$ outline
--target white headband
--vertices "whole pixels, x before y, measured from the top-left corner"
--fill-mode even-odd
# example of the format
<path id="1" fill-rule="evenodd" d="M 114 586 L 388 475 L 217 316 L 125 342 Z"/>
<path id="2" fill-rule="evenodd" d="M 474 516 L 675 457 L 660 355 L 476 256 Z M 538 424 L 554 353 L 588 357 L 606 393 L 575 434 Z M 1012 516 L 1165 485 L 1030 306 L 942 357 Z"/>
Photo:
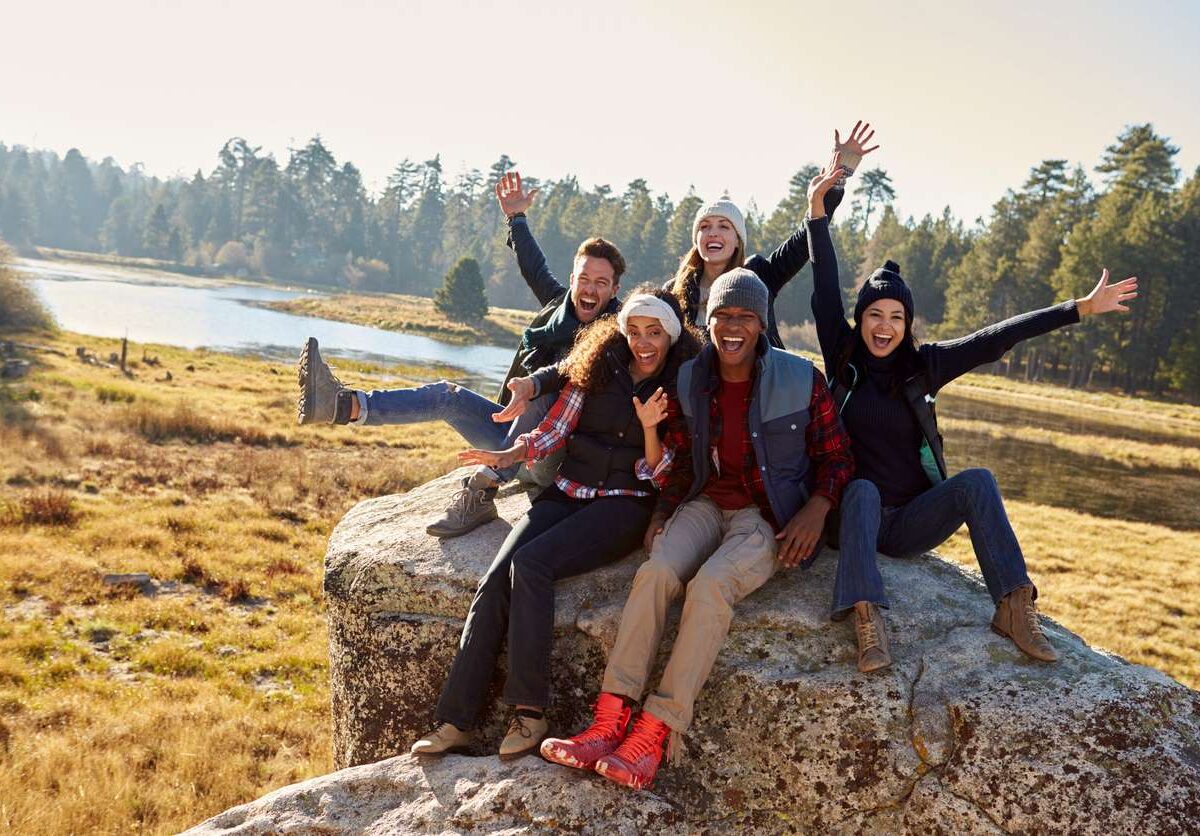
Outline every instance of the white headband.
<path id="1" fill-rule="evenodd" d="M 655 318 L 660 321 L 664 329 L 670 336 L 671 345 L 675 344 L 681 333 L 682 327 L 678 317 L 669 305 L 661 299 L 651 294 L 636 294 L 624 302 L 617 316 L 618 326 L 621 333 L 628 336 L 627 323 L 630 316 L 642 316 Z"/>

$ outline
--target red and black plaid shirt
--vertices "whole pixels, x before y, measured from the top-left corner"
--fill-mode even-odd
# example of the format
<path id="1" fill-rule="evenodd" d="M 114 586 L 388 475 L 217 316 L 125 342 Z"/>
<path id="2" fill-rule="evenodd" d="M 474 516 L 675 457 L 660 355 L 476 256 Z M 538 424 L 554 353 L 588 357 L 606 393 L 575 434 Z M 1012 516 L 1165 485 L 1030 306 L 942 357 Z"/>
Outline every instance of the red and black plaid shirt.
<path id="1" fill-rule="evenodd" d="M 843 490 L 852 478 L 854 467 L 850 439 L 839 420 L 836 406 L 822 374 L 814 366 L 812 394 L 809 407 L 809 421 L 805 434 L 806 450 L 815 473 L 812 495 L 826 497 L 836 509 Z M 690 490 L 694 478 L 690 432 L 677 400 L 672 399 L 668 409 L 663 446 L 674 450 L 672 466 L 660 494 L 656 511 L 670 515 Z M 743 476 L 746 489 L 767 520 L 772 521 L 777 530 L 789 521 L 775 521 L 756 460 L 749 431 L 743 434 L 745 440 Z M 710 442 L 710 457 L 717 459 L 717 436 L 721 421 L 717 397 L 710 400 L 710 426 L 714 430 Z M 715 468 L 710 481 L 718 477 Z"/>

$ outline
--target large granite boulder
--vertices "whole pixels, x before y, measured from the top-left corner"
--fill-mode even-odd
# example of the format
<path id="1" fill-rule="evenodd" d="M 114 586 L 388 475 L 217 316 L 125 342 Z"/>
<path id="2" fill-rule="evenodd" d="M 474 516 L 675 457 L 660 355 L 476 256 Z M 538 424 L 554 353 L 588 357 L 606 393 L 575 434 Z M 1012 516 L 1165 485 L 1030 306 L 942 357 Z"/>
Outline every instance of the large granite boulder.
<path id="1" fill-rule="evenodd" d="M 933 556 L 880 562 L 893 604 L 887 618 L 895 665 L 872 676 L 857 673 L 852 626 L 828 620 L 836 553 L 826 552 L 810 571 L 784 571 L 738 607 L 733 628 L 696 710 L 682 764 L 662 770 L 652 795 L 628 793 L 597 778 L 535 761 L 502 767 L 493 754 L 506 713 L 494 700 L 486 713 L 478 758 L 452 758 L 425 771 L 407 757 L 297 785 L 213 821 L 275 821 L 279 830 L 319 793 L 359 797 L 365 781 L 380 797 L 371 809 L 387 809 L 398 830 L 432 831 L 512 826 L 540 830 L 551 818 L 570 830 L 633 828 L 668 809 L 661 827 L 814 831 L 1200 832 L 1200 694 L 1155 671 L 1089 648 L 1080 638 L 1050 621 L 1047 631 L 1063 658 L 1052 666 L 1031 661 L 987 629 L 993 608 L 979 578 Z M 432 710 L 478 579 L 530 499 L 520 489 L 505 490 L 497 501 L 502 518 L 463 538 L 438 542 L 424 534 L 424 525 L 441 511 L 462 474 L 458 471 L 405 494 L 360 502 L 333 531 L 326 560 L 335 758 L 340 768 L 402 754 L 433 722 Z M 557 592 L 553 725 L 556 732 L 574 732 L 587 717 L 631 577 L 643 556 L 634 555 L 605 569 L 561 584 Z M 478 785 L 502 812 L 494 821 L 461 816 Z M 329 818 L 320 820 L 330 833 L 358 828 Z M 469 773 L 477 777 L 454 784 L 447 776 Z"/>

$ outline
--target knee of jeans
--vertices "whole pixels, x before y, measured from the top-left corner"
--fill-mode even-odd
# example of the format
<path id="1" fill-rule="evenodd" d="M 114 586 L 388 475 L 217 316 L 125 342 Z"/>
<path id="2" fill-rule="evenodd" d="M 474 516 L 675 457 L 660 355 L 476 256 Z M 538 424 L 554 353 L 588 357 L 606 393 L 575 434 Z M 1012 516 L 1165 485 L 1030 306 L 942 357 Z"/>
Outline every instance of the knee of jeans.
<path id="1" fill-rule="evenodd" d="M 439 401 L 445 401 L 456 396 L 461 389 L 459 385 L 447 380 L 441 380 L 434 383 L 428 384 L 429 389 L 434 393 Z"/>
<path id="2" fill-rule="evenodd" d="M 864 479 L 854 479 L 844 489 L 842 500 L 842 507 L 853 506 L 858 507 L 873 504 L 877 507 L 881 502 L 881 497 L 878 489 L 872 481 Z"/>
<path id="3" fill-rule="evenodd" d="M 969 491 L 977 495 L 990 495 L 999 493 L 998 483 L 992 471 L 986 468 L 971 468 L 960 472 L 960 476 L 964 481 Z"/>
<path id="4" fill-rule="evenodd" d="M 543 555 L 540 549 L 532 549 L 527 545 L 516 550 L 513 554 L 511 563 L 510 574 L 514 579 L 518 576 L 528 577 L 545 573 L 545 566 L 543 559 Z"/>

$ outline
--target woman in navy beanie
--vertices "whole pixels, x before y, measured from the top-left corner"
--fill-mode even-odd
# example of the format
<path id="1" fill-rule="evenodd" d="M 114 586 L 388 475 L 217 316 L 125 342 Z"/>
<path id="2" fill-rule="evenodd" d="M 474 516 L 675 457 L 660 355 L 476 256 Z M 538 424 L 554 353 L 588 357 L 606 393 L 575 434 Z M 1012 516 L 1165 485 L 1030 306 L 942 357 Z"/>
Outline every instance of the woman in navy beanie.
<path id="1" fill-rule="evenodd" d="M 852 442 L 857 476 L 843 493 L 840 521 L 840 554 L 832 607 L 835 619 L 855 612 L 859 651 L 858 668 L 866 673 L 892 664 L 881 609 L 889 606 L 876 561 L 876 551 L 902 558 L 935 548 L 966 522 L 985 583 L 997 609 L 990 626 L 1029 656 L 1049 663 L 1058 657 L 1042 630 L 1036 607 L 1037 590 L 1029 578 L 1022 552 L 1009 522 L 995 478 L 989 470 L 976 468 L 949 475 L 934 412 L 934 398 L 944 385 L 983 364 L 996 361 L 1020 341 L 1078 322 L 1085 316 L 1129 309 L 1122 303 L 1137 297 L 1137 277 L 1109 285 L 1107 269 L 1088 296 L 1017 316 L 958 339 L 918 345 L 913 333 L 914 299 L 897 263 L 888 260 L 860 288 L 852 327 L 845 319 L 836 258 L 822 198 L 839 176 L 837 155 L 832 163 L 809 186 L 810 219 L 806 222 L 814 272 L 812 307 L 828 379 L 843 422 Z"/>

